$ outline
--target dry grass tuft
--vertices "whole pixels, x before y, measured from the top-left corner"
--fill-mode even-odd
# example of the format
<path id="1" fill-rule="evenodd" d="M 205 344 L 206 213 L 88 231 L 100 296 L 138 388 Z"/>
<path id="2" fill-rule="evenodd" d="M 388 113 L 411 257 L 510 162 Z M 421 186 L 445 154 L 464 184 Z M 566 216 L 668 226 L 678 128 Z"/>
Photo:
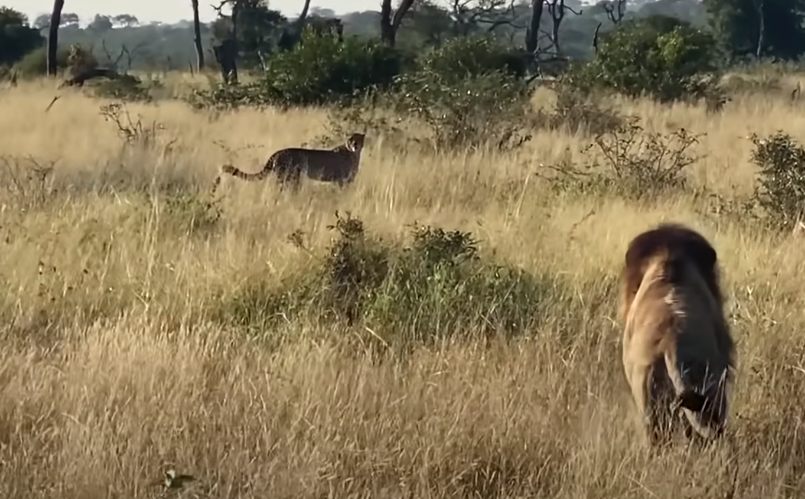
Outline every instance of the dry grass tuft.
<path id="1" fill-rule="evenodd" d="M 308 141 L 323 132 L 325 117 L 320 111 L 262 112 L 245 110 L 213 118 L 175 102 L 127 106 L 134 120 L 162 125 L 153 138 L 124 140 L 100 114 L 101 102 L 70 91 L 44 112 L 55 91 L 42 82 L 1 91 L 0 150 L 7 164 L 24 169 L 28 155 L 39 165 L 55 162 L 52 176 L 22 193 L 12 188 L 5 170 L 0 177 L 0 351 L 0 496 L 7 498 L 156 498 L 166 470 L 196 478 L 183 488 L 200 497 L 724 497 L 735 480 L 735 497 L 793 497 L 805 494 L 805 441 L 801 427 L 805 392 L 802 240 L 761 233 L 741 221 L 712 214 L 705 200 L 690 195 L 639 205 L 616 199 L 552 195 L 534 174 L 542 163 L 583 162 L 583 137 L 540 132 L 526 148 L 508 156 L 393 156 L 369 136 L 356 183 L 343 192 L 330 185 L 305 185 L 299 194 L 279 193 L 273 183 L 223 182 L 221 203 L 207 206 L 204 196 L 224 162 L 255 172 L 272 150 Z M 255 278 L 272 286 L 304 275 L 319 260 L 287 239 L 297 230 L 316 256 L 333 236 L 327 228 L 336 210 L 358 216 L 372 233 L 396 241 L 412 222 L 470 231 L 481 241 L 482 253 L 535 274 L 551 275 L 557 283 L 537 327 L 517 339 L 480 339 L 460 332 L 436 346 L 411 345 L 404 356 L 385 355 L 367 345 L 363 327 L 301 319 L 255 334 L 220 320 L 213 312 Z M 739 362 L 729 441 L 701 451 L 678 446 L 653 455 L 641 447 L 621 366 L 614 280 L 629 238 L 653 223 L 671 219 L 690 224 L 713 240 L 722 261 Z M 690 183 L 732 199 L 753 192 L 750 133 L 769 134 L 780 128 L 805 141 L 804 113 L 784 100 L 749 94 L 715 117 L 689 105 L 661 108 L 646 102 L 619 102 L 619 106 L 659 131 L 681 127 L 706 135 L 696 147 L 703 158 L 690 169 Z"/>

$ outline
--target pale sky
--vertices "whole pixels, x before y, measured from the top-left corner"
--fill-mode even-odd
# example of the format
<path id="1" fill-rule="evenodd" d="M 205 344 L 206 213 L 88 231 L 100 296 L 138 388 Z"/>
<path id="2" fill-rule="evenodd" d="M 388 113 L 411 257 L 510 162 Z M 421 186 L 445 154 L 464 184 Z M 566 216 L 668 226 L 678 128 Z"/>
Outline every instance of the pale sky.
<path id="1" fill-rule="evenodd" d="M 192 19 L 191 0 L 138 0 L 134 1 L 114 0 L 66 0 L 64 11 L 78 14 L 83 24 L 90 21 L 98 13 L 107 15 L 128 14 L 136 16 L 140 22 L 160 21 L 167 23 L 174 23 L 183 19 L 188 20 Z M 378 10 L 382 0 L 311 0 L 311 7 L 316 7 L 333 9 L 338 15 L 353 11 Z M 31 22 L 40 14 L 50 12 L 54 0 L 0 0 L 0 6 L 11 7 L 28 15 Z M 270 0 L 268 5 L 288 16 L 295 16 L 300 12 L 304 4 L 304 0 Z M 214 12 L 210 4 L 218 4 L 220 0 L 199 0 L 200 20 L 208 22 L 214 18 Z"/>

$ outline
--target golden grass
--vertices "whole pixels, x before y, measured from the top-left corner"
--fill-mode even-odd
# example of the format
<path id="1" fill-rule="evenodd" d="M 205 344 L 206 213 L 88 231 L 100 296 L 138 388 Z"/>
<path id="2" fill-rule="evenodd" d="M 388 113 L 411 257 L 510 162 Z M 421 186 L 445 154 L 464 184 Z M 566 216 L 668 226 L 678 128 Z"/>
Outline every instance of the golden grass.
<path id="1" fill-rule="evenodd" d="M 568 147 L 573 161 L 582 161 L 582 137 L 540 131 L 526 148 L 508 156 L 393 156 L 370 136 L 356 183 L 343 193 L 328 185 L 306 185 L 298 195 L 280 194 L 272 184 L 224 180 L 223 220 L 207 233 L 189 234 L 172 221 L 166 193 L 151 187 L 151 195 L 99 187 L 175 181 L 207 189 L 224 161 L 255 172 L 272 150 L 310 140 L 323 131 L 325 115 L 318 111 L 241 111 L 212 120 L 178 102 L 128 106 L 131 112 L 165 125 L 154 148 L 126 148 L 97 111 L 102 102 L 67 91 L 48 113 L 42 112 L 54 94 L 52 82 L 0 91 L 0 149 L 3 159 L 30 155 L 40 162 L 57 161 L 50 203 L 21 210 L 24 200 L 4 190 L 0 205 L 0 266 L 2 335 L 0 373 L 0 496 L 7 498 L 151 498 L 159 492 L 152 484 L 169 467 L 198 478 L 190 491 L 202 497 L 722 497 L 736 474 L 736 497 L 796 497 L 805 492 L 805 441 L 802 436 L 805 336 L 802 242 L 795 237 L 775 237 L 708 213 L 703 202 L 680 197 L 640 208 L 625 201 L 551 197 L 533 175 L 540 165 L 560 161 Z M 289 233 L 301 228 L 315 250 L 328 242 L 334 211 L 350 211 L 376 233 L 398 238 L 414 222 L 473 231 L 487 252 L 528 271 L 553 274 L 567 284 L 568 295 L 524 339 L 481 342 L 455 339 L 436 348 L 419 347 L 403 360 L 380 360 L 362 352 L 348 327 L 290 323 L 276 333 L 287 339 L 269 349 L 263 340 L 214 321 L 207 312 L 255 276 L 272 283 L 305 270 L 311 257 L 286 240 Z M 662 219 L 687 222 L 713 240 L 722 261 L 740 362 L 728 441 L 706 450 L 689 450 L 681 445 L 656 454 L 642 448 L 621 366 L 615 292 L 610 285 L 630 237 Z M 805 142 L 803 111 L 780 99 L 757 95 L 736 100 L 722 116 L 708 116 L 702 108 L 622 101 L 618 104 L 658 131 L 681 127 L 706 134 L 696 150 L 706 156 L 691 168 L 691 180 L 729 198 L 752 193 L 754 178 L 748 133 L 768 134 L 780 128 Z"/>

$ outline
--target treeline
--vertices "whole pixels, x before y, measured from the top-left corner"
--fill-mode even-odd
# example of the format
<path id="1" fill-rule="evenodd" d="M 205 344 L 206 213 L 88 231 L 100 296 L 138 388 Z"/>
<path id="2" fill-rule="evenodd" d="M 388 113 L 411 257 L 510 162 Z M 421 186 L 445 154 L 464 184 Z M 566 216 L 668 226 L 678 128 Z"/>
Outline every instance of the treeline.
<path id="1" fill-rule="evenodd" d="M 74 13 L 64 12 L 61 17 L 59 36 L 62 47 L 78 44 L 87 49 L 102 63 L 114 62 L 125 49 L 131 56 L 131 70 L 167 70 L 186 69 L 196 61 L 192 20 L 172 24 L 141 24 L 136 17 L 126 14 L 114 15 L 96 14 L 92 20 L 81 19 Z M 530 15 L 530 6 L 525 4 L 499 9 L 503 2 L 495 1 L 470 2 L 463 10 L 443 8 L 421 0 L 414 3 L 411 10 L 404 19 L 398 42 L 402 46 L 413 50 L 442 43 L 452 37 L 487 31 L 491 32 L 503 42 L 515 46 L 523 44 Z M 607 1 L 595 6 L 584 7 L 576 0 L 569 0 L 563 4 L 568 15 L 561 22 L 559 33 L 562 38 L 564 52 L 571 58 L 585 58 L 591 56 L 593 35 L 599 22 L 605 22 L 604 30 L 608 29 Z M 662 14 L 700 25 L 706 23 L 705 12 L 701 3 L 695 0 L 661 0 L 657 2 L 629 2 L 625 4 L 626 18 Z M 347 13 L 339 19 L 345 36 L 357 36 L 363 38 L 379 38 L 381 13 L 377 11 Z M 265 7 L 265 13 L 259 7 L 252 13 L 262 25 L 260 36 L 268 40 L 280 37 L 277 33 L 282 24 L 295 21 Z M 29 26 L 45 38 L 50 20 L 49 14 L 29 20 L 9 9 L 4 9 L 0 15 L 0 26 Z M 213 45 L 218 42 L 222 29 L 227 23 L 227 16 L 223 15 L 213 23 L 200 23 L 201 41 L 208 60 L 214 61 Z M 20 58 L 9 45 L 0 46 L 0 59 L 5 65 Z M 312 20 L 337 18 L 332 10 L 312 7 L 309 15 Z M 546 34 L 552 31 L 552 20 L 546 11 L 539 28 Z M 32 37 L 36 42 L 22 40 L 21 48 L 42 43 L 42 38 Z M 124 57 L 123 64 L 128 63 L 128 57 Z M 12 28 L 19 33 L 22 28 Z M 498 23 L 492 30 L 491 23 Z"/>

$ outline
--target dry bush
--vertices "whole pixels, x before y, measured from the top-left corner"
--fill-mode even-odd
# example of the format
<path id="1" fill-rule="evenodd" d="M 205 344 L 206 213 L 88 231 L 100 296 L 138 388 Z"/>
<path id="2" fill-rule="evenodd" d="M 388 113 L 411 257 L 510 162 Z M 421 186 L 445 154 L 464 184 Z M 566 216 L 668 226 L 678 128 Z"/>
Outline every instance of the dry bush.
<path id="1" fill-rule="evenodd" d="M 205 193 L 230 153 L 216 143 L 229 144 L 241 168 L 257 171 L 269 150 L 296 145 L 323 133 L 324 111 L 237 111 L 209 121 L 179 102 L 128 105 L 132 115 L 165 128 L 155 141 L 125 145 L 98 112 L 99 104 L 78 93 L 66 93 L 45 116 L 34 113 L 52 98 L 52 88 L 34 81 L 19 85 L 0 118 L 0 147 L 8 157 L 32 156 L 41 164 L 57 160 L 48 201 L 31 210 L 11 195 L 0 200 L 0 487 L 2 498 L 146 498 L 162 494 L 156 483 L 167 469 L 196 478 L 185 486 L 196 497 L 647 497 L 724 497 L 735 483 L 733 497 L 798 497 L 805 492 L 800 402 L 805 394 L 801 241 L 794 236 L 774 234 L 703 212 L 702 200 L 686 190 L 637 205 L 622 197 L 555 193 L 535 175 L 540 163 L 590 163 L 597 152 L 583 148 L 590 139 L 560 130 L 541 132 L 516 152 L 432 155 L 392 152 L 370 136 L 356 183 L 345 190 L 309 183 L 297 194 L 279 191 L 274 182 L 248 183 L 226 178 L 213 212 L 207 211 Z M 691 224 L 715 242 L 725 271 L 730 318 L 738 344 L 739 370 L 728 439 L 708 449 L 671 448 L 654 454 L 642 448 L 620 361 L 615 281 L 627 241 L 645 227 L 668 218 Z M 290 287 L 314 276 L 332 243 L 335 212 L 350 211 L 390 252 L 395 241 L 409 245 L 412 224 L 444 229 L 442 242 L 470 232 L 483 270 L 490 262 L 549 279 L 552 285 L 516 337 L 464 334 L 482 322 L 440 324 L 439 300 L 429 300 L 429 320 L 415 329 L 458 328 L 429 346 L 412 336 L 404 352 L 389 341 L 395 323 L 364 315 L 351 322 L 278 308 L 262 327 L 221 319 L 220 310 L 257 283 L 284 291 L 289 307 L 305 300 Z M 717 117 L 689 105 L 661 107 L 645 101 L 617 101 L 624 114 L 638 116 L 647 129 L 666 133 L 681 128 L 704 135 L 696 146 L 697 160 L 683 172 L 691 186 L 738 199 L 754 193 L 756 171 L 747 134 L 769 135 L 786 122 L 786 132 L 801 142 L 805 129 L 794 108 L 758 96 L 743 96 Z M 385 292 L 382 285 L 371 288 L 376 314 Z"/>

